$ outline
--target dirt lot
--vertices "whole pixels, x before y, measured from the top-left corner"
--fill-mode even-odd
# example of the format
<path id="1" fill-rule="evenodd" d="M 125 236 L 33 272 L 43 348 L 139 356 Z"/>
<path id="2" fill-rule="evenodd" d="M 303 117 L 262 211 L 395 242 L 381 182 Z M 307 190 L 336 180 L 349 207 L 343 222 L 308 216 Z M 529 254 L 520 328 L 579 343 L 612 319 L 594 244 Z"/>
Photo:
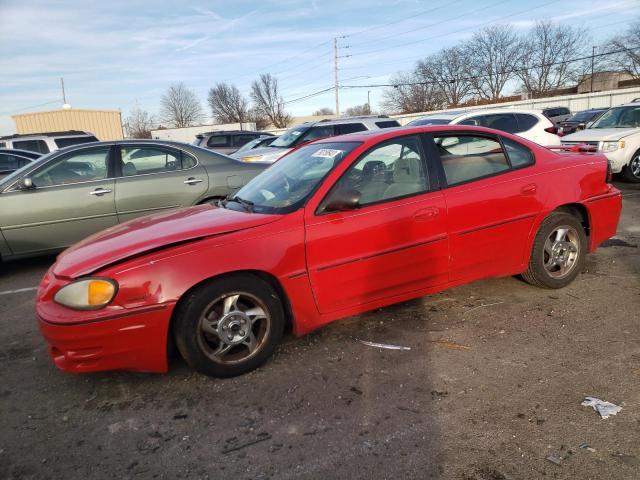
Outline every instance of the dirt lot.
<path id="1" fill-rule="evenodd" d="M 57 371 L 50 362 L 34 320 L 33 290 L 0 294 L 0 404 L 2 423 L 0 438 L 0 478 L 305 478 L 313 479 L 354 478 L 437 478 L 467 480 L 522 479 L 640 479 L 640 187 L 618 184 L 624 192 L 624 210 L 618 236 L 588 258 L 585 270 L 571 286 L 558 292 L 534 288 L 513 277 L 484 281 L 338 322 L 304 338 L 287 338 L 272 361 L 252 374 L 229 380 L 215 380 L 192 373 L 181 361 L 175 361 L 168 375 L 113 373 L 76 376 Z M 0 292 L 36 286 L 52 258 L 0 265 Z M 593 409 L 579 405 L 585 396 L 594 396 L 623 406 L 619 415 L 602 420 Z M 357 339 L 408 346 L 410 351 L 381 350 L 360 344 Z"/>

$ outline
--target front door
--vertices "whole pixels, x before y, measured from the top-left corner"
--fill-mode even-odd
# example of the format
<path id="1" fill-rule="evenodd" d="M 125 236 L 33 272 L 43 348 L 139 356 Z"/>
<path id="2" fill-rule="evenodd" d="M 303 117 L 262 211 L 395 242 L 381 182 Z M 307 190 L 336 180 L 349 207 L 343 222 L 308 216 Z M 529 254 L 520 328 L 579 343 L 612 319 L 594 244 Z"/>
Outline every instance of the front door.
<path id="1" fill-rule="evenodd" d="M 448 244 L 446 236 L 446 207 L 442 193 L 433 189 L 419 136 L 409 136 L 394 139 L 375 146 L 355 161 L 337 182 L 315 212 L 305 212 L 307 265 L 314 294 L 320 311 L 326 313 L 422 289 L 426 287 L 446 283 L 448 279 Z M 327 211 L 327 207 L 339 191 L 357 191 L 360 197 L 359 208 L 348 211 Z"/>
<path id="2" fill-rule="evenodd" d="M 174 208 L 193 205 L 208 190 L 208 177 L 204 168 L 198 164 L 195 158 L 179 150 L 162 146 L 132 145 L 118 145 L 119 161 L 121 174 L 116 181 L 116 205 L 119 221 L 123 222 L 136 217 Z"/>
<path id="3" fill-rule="evenodd" d="M 19 190 L 15 187 L 1 196 L 0 228 L 13 254 L 19 255 L 58 250 L 71 245 L 94 233 L 117 223 L 114 198 L 114 181 L 111 177 L 109 168 L 110 146 L 87 148 L 64 155 L 44 164 L 30 175 L 35 188 Z"/>

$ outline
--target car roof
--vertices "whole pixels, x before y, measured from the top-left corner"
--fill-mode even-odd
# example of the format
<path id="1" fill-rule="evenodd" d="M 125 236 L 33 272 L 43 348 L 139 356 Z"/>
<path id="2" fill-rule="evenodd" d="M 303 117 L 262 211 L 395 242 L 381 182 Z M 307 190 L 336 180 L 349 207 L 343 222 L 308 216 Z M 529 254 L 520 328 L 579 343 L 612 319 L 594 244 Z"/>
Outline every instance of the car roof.
<path id="1" fill-rule="evenodd" d="M 21 134 L 16 134 L 5 136 L 0 137 L 0 140 L 22 139 L 30 137 L 56 137 L 79 136 L 94 136 L 94 134 L 87 132 L 82 131 L 68 130 L 70 131 L 46 132 L 37 133 Z"/>
<path id="2" fill-rule="evenodd" d="M 267 132 L 263 132 L 247 130 L 222 130 L 218 131 L 205 132 L 196 134 L 196 137 L 202 138 L 206 135 L 213 136 L 218 135 L 239 134 L 237 135 L 246 134 L 257 134 L 263 136 L 273 136 L 273 134 Z"/>
<path id="3" fill-rule="evenodd" d="M 42 154 L 42 153 L 30 151 L 28 150 L 8 148 L 0 148 L 0 153 L 13 154 L 14 154 L 18 156 L 26 156 L 30 158 L 35 158 L 43 155 Z"/>

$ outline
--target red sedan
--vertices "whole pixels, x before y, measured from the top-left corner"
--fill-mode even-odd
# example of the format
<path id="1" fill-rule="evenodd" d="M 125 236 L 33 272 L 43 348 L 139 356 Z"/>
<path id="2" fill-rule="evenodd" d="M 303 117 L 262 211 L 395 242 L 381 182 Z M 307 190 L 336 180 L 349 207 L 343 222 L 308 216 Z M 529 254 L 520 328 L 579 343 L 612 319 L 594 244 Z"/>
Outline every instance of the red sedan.
<path id="1" fill-rule="evenodd" d="M 520 274 L 528 282 L 539 287 L 562 288 L 580 273 L 586 255 L 615 233 L 621 209 L 621 193 L 610 184 L 606 157 L 596 154 L 554 152 L 516 136 L 478 127 L 436 126 L 386 130 L 324 139 L 304 146 L 286 156 L 218 206 L 200 206 L 134 220 L 96 234 L 62 253 L 44 278 L 37 294 L 38 322 L 56 366 L 66 371 L 81 372 L 115 369 L 162 372 L 168 369 L 168 350 L 174 345 L 192 368 L 212 376 L 233 376 L 255 369 L 271 355 L 288 323 L 299 336 L 337 319 L 439 291 L 482 278 Z"/>

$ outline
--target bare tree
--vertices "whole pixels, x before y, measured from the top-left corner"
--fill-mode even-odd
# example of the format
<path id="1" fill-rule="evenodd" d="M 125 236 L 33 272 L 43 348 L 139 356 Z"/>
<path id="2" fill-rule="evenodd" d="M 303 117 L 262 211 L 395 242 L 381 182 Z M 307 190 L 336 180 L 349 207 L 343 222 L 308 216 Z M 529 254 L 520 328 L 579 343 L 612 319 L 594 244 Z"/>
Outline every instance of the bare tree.
<path id="1" fill-rule="evenodd" d="M 268 127 L 270 123 L 269 118 L 262 112 L 254 107 L 248 110 L 247 117 L 247 121 L 252 122 L 256 124 L 256 130 L 262 130 Z"/>
<path id="2" fill-rule="evenodd" d="M 350 107 L 345 110 L 345 116 L 356 116 L 371 115 L 371 109 L 368 103 L 363 104 Z"/>
<path id="3" fill-rule="evenodd" d="M 523 90 L 533 94 L 543 94 L 562 87 L 577 80 L 582 70 L 580 63 L 571 60 L 584 55 L 584 45 L 588 44 L 585 31 L 569 26 L 555 24 L 549 21 L 542 21 L 537 23 L 523 39 L 521 43 L 522 53 L 518 67 L 517 77 L 521 78 Z"/>
<path id="4" fill-rule="evenodd" d="M 161 117 L 163 121 L 174 127 L 179 128 L 191 126 L 203 120 L 204 116 L 201 105 L 194 92 L 190 90 L 181 82 L 169 87 L 165 94 L 161 98 Z"/>
<path id="5" fill-rule="evenodd" d="M 236 86 L 223 83 L 219 83 L 209 90 L 208 97 L 208 102 L 214 118 L 221 123 L 248 122 L 249 101 L 240 93 Z"/>
<path id="6" fill-rule="evenodd" d="M 335 115 L 334 111 L 330 108 L 326 107 L 324 107 L 317 110 L 312 113 L 313 116 L 322 116 Z"/>
<path id="7" fill-rule="evenodd" d="M 280 94 L 277 79 L 270 74 L 261 74 L 259 78 L 252 83 L 251 92 L 251 97 L 255 105 L 255 108 L 258 112 L 267 117 L 276 128 L 285 128 L 291 120 L 291 116 L 285 112 L 283 99 Z"/>
<path id="8" fill-rule="evenodd" d="M 428 111 L 442 107 L 445 102 L 445 98 L 442 92 L 437 85 L 431 82 L 426 82 L 424 78 L 418 75 L 414 71 L 409 73 L 398 73 L 391 81 L 395 87 L 388 88 L 383 94 L 383 100 L 382 105 L 385 111 L 393 113 L 414 113 Z"/>
<path id="9" fill-rule="evenodd" d="M 151 130 L 152 130 L 155 122 L 153 117 L 147 111 L 143 110 L 137 105 L 130 111 L 129 116 L 125 119 L 124 126 L 128 138 L 145 139 L 151 139 Z"/>
<path id="10" fill-rule="evenodd" d="M 469 65 L 468 50 L 459 46 L 455 46 L 450 48 L 444 49 L 433 55 L 419 62 L 416 67 L 416 73 L 425 81 L 429 81 L 435 83 L 439 88 L 444 96 L 447 103 L 453 106 L 461 104 L 472 92 L 472 84 L 468 79 L 469 73 Z"/>
<path id="11" fill-rule="evenodd" d="M 521 52 L 520 42 L 512 27 L 508 25 L 495 25 L 476 32 L 471 39 L 463 47 L 469 60 L 469 80 L 475 93 L 482 98 L 493 100 L 500 97 L 508 81 L 514 77 L 516 68 L 519 63 Z"/>
<path id="12" fill-rule="evenodd" d="M 623 50 L 622 52 L 612 55 L 609 63 L 617 70 L 621 69 L 625 72 L 633 76 L 634 79 L 640 78 L 640 17 L 638 17 L 627 29 L 623 35 L 618 36 L 611 40 L 608 46 L 608 51 L 618 51 Z"/>

